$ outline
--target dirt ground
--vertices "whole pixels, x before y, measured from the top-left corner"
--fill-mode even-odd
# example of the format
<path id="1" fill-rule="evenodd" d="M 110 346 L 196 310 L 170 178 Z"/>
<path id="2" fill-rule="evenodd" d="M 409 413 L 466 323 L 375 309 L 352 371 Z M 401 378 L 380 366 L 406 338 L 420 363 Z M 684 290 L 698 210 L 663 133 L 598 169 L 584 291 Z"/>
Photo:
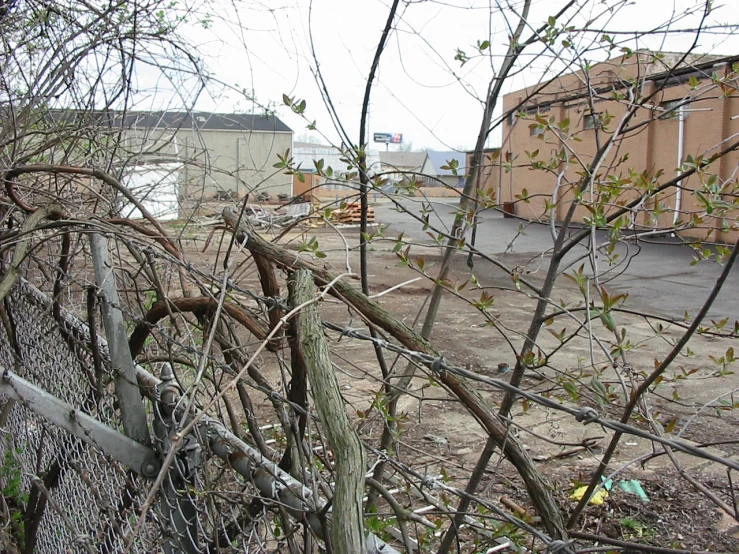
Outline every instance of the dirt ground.
<path id="1" fill-rule="evenodd" d="M 739 526 L 678 475 L 678 470 L 665 454 L 647 460 L 654 447 L 642 438 L 624 437 L 608 470 L 615 481 L 638 479 L 649 498 L 648 503 L 615 487 L 603 505 L 587 507 L 578 530 L 627 541 L 693 551 L 739 552 Z M 506 336 L 489 325 L 469 303 L 446 294 L 431 341 L 449 362 L 483 375 L 505 378 L 496 371 L 500 362 L 515 363 L 514 349 L 519 348 L 533 311 L 534 299 L 518 291 L 508 274 L 488 262 L 477 260 L 471 272 L 464 256 L 454 257 L 451 280 L 462 283 L 473 274 L 495 301 L 491 308 Z M 721 376 L 709 356 L 722 357 L 732 341 L 699 335 L 690 342 L 690 355 L 680 356 L 648 401 L 654 417 L 674 436 L 694 444 L 723 443 L 709 448 L 715 453 L 736 459 L 739 452 L 738 413 L 717 408 L 720 396 L 733 405 L 732 390 L 739 387 L 737 376 L 727 371 Z M 423 474 L 448 474 L 452 485 L 463 487 L 486 441 L 486 434 L 460 404 L 424 375 L 413 382 L 413 395 L 403 398 L 398 458 Z M 552 486 L 557 499 L 566 513 L 577 504 L 568 497 L 575 487 L 587 481 L 612 433 L 596 425 L 584 426 L 565 413 L 519 402 L 514 410 L 518 436 Z M 603 354 L 587 338 L 577 338 L 556 353 L 549 367 L 527 377 L 523 387 L 541 394 L 551 394 L 570 406 L 591 405 L 612 419 L 620 418 L 623 396 L 619 379 Z M 366 342 L 329 333 L 340 385 L 366 440 L 377 445 L 383 422 L 371 406 L 380 388 L 380 373 L 374 351 Z M 408 324 L 413 324 L 431 289 L 428 279 L 415 280 L 419 272 L 399 266 L 393 240 L 373 240 L 369 270 L 372 294 L 378 294 L 400 284 L 410 282 L 376 299 Z M 617 325 L 626 328 L 633 349 L 626 355 L 636 375 L 650 372 L 683 331 L 670 324 L 618 313 Z M 342 228 L 343 238 L 329 229 L 309 229 L 304 236 L 290 234 L 289 241 L 297 256 L 300 243 L 314 234 L 326 258 L 318 261 L 337 271 L 359 272 L 358 230 Z M 480 491 L 496 504 L 504 494 L 527 509 L 531 507 L 521 480 L 505 461 L 493 458 Z M 677 453 L 678 465 L 730 505 L 735 501 L 723 466 Z M 321 305 L 322 318 L 340 325 L 361 327 L 361 320 L 335 299 L 327 298 Z M 219 240 L 213 240 L 205 255 L 201 251 L 208 229 L 186 228 L 182 234 L 192 246 L 192 255 L 212 266 Z M 575 284 L 562 278 L 553 298 L 574 308 L 584 302 Z M 602 407 L 588 389 L 596 367 L 601 372 L 599 379 L 614 396 Z M 439 249 L 414 247 L 412 254 L 424 256 L 426 271 L 433 276 L 439 265 Z M 580 398 L 569 397 L 559 384 L 566 379 L 584 384 Z M 521 252 L 500 257 L 510 267 L 524 265 L 532 256 Z M 478 391 L 494 405 L 501 401 L 503 393 L 481 383 Z M 591 323 L 602 343 L 613 345 L 613 337 L 597 319 Z M 559 340 L 545 329 L 539 340 L 544 351 L 557 347 Z M 549 328 L 556 332 L 575 329 L 573 320 L 561 316 Z M 260 414 L 265 424 L 277 422 L 266 401 Z M 258 286 L 253 270 L 241 275 L 242 283 Z M 482 292 L 468 288 L 461 295 L 477 300 Z M 544 273 L 542 268 L 526 277 L 539 283 Z M 574 449 L 586 439 L 592 439 L 590 449 Z M 276 370 L 270 377 L 278 387 L 279 377 Z M 388 364 L 396 363 L 394 356 L 387 354 Z"/>

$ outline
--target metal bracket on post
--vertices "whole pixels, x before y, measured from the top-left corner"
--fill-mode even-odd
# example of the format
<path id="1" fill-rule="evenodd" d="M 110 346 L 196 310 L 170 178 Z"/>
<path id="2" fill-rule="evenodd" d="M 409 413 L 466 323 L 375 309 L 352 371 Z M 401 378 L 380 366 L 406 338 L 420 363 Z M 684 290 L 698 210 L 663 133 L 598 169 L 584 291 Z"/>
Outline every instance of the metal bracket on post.
<path id="1" fill-rule="evenodd" d="M 154 450 L 135 441 L 51 394 L 0 366 L 0 394 L 16 400 L 30 410 L 83 441 L 99 449 L 106 455 L 149 479 L 153 479 L 158 474 L 161 464 Z"/>
<path id="2" fill-rule="evenodd" d="M 192 486 L 195 474 L 202 465 L 202 451 L 197 439 L 191 434 L 183 438 L 184 445 L 175 457 L 162 486 L 160 505 L 162 514 L 169 522 L 173 536 L 168 537 L 163 550 L 168 554 L 184 553 L 189 554 L 201 554 L 198 538 L 198 513 L 194 501 L 186 491 Z M 181 391 L 175 380 L 172 368 L 165 363 L 160 376 L 161 382 L 157 387 L 157 401 L 155 405 L 154 431 L 156 447 L 164 458 L 172 447 L 171 437 L 176 431 L 172 414 L 176 401 L 180 397 Z"/>
<path id="3" fill-rule="evenodd" d="M 141 394 L 137 382 L 133 361 L 128 346 L 128 340 L 119 301 L 115 276 L 109 254 L 106 237 L 93 232 L 90 236 L 91 251 L 96 281 L 102 310 L 102 317 L 109 348 L 116 395 L 120 406 L 123 428 L 126 435 L 138 442 L 147 445 L 151 443 Z"/>

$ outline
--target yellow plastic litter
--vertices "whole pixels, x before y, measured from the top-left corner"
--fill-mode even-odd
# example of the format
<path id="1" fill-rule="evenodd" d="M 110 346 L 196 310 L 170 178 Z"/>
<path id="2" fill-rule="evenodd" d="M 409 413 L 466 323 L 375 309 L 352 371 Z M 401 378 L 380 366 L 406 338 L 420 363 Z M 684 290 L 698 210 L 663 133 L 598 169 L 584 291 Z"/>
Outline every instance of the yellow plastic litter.
<path id="1" fill-rule="evenodd" d="M 597 505 L 602 505 L 606 499 L 609 495 L 608 491 L 604 488 L 601 488 L 598 492 L 593 495 L 589 501 L 590 504 Z M 577 501 L 581 500 L 587 490 L 588 486 L 581 486 L 576 489 L 570 496 L 570 498 Z"/>

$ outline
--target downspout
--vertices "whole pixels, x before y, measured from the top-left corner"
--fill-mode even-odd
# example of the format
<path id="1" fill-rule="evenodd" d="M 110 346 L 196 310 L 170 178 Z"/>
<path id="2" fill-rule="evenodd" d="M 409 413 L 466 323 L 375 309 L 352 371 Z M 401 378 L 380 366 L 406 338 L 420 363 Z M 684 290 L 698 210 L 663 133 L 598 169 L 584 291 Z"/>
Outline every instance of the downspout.
<path id="1" fill-rule="evenodd" d="M 181 217 L 182 213 L 180 198 L 184 198 L 184 195 L 180 195 L 180 170 L 181 166 L 176 166 L 178 167 L 176 176 L 175 185 L 176 188 L 175 193 L 177 200 L 177 214 L 178 218 Z M 176 133 L 173 136 L 174 142 L 175 156 L 178 162 L 180 161 L 180 152 Z"/>
<path id="2" fill-rule="evenodd" d="M 513 126 L 511 125 L 509 129 L 508 136 L 506 141 L 502 141 L 498 159 L 498 169 L 499 175 L 498 179 L 497 204 L 502 207 L 502 203 L 503 201 L 502 197 L 504 173 L 503 168 L 503 161 L 505 142 L 507 142 L 509 151 L 512 151 L 512 140 Z"/>
<path id="3" fill-rule="evenodd" d="M 677 159 L 677 172 L 679 176 L 681 172 L 682 162 L 684 152 L 685 128 L 685 106 L 681 105 L 678 109 L 678 136 Z M 675 206 L 673 218 L 673 228 L 677 223 L 681 209 L 682 192 L 681 181 L 678 180 L 675 199 Z"/>
<path id="4" fill-rule="evenodd" d="M 236 143 L 236 190 L 237 198 L 241 198 L 240 193 L 241 180 L 240 175 L 241 164 L 240 161 L 240 144 L 241 138 L 237 136 Z"/>
<path id="5" fill-rule="evenodd" d="M 518 118 L 516 117 L 514 112 L 513 117 L 509 116 L 511 123 L 508 136 L 508 141 L 509 151 L 511 154 L 511 160 L 513 157 L 513 138 Z M 508 192 L 510 196 L 508 201 L 512 202 L 514 198 L 514 172 L 512 168 L 509 174 Z M 499 196 L 499 202 L 502 206 L 502 179 L 501 181 L 500 187 L 501 191 L 501 196 Z M 517 97 L 517 105 L 521 105 L 523 98 L 520 96 Z M 498 160 L 502 169 L 502 161 L 503 152 L 501 152 L 501 158 Z"/>

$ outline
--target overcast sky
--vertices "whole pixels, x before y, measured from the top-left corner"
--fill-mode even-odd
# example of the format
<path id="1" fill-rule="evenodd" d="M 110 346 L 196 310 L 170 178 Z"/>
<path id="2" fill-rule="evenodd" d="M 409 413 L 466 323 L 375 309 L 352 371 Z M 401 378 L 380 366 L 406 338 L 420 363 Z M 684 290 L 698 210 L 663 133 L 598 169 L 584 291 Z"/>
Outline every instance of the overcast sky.
<path id="1" fill-rule="evenodd" d="M 294 130 L 296 141 L 306 135 L 306 122 L 282 105 L 282 94 L 307 100 L 306 114 L 333 142 L 340 139 L 324 106 L 313 72 L 316 66 L 311 49 L 311 35 L 322 76 L 347 134 L 357 143 L 362 99 L 371 62 L 389 11 L 390 0 L 324 0 L 242 1 L 216 0 L 203 16 L 212 20 L 205 29 L 193 19 L 187 33 L 205 61 L 212 76 L 238 90 L 245 89 L 254 94 L 258 105 L 270 106 Z M 509 25 L 514 24 L 521 1 L 499 3 L 508 7 L 501 13 L 494 2 L 471 0 L 417 1 L 402 3 L 372 90 L 369 132 L 401 133 L 415 148 L 452 149 L 471 149 L 475 142 L 482 113 L 481 101 L 492 74 L 491 64 L 497 70 L 508 43 Z M 614 31 L 647 31 L 701 3 L 693 0 L 637 0 L 630 2 L 581 0 L 579 13 L 570 12 L 570 24 L 580 27 L 596 17 L 602 26 Z M 214 86 L 197 100 L 195 108 L 222 112 L 259 110 L 241 94 Z M 538 81 L 552 66 L 551 52 L 534 59 L 544 48 L 537 45 L 522 59 L 527 65 L 504 85 L 504 94 Z M 696 37 L 690 32 L 639 38 L 638 46 L 675 51 L 688 49 Z M 706 34 L 699 39 L 696 51 L 729 55 L 739 53 L 739 39 L 720 34 Z M 529 20 L 532 28 L 540 25 L 566 3 L 562 0 L 534 0 Z M 596 34 L 579 37 L 581 48 L 591 47 L 584 57 L 589 60 L 603 60 L 607 54 L 598 44 Z M 709 21 L 727 23 L 739 22 L 739 9 L 718 3 Z M 671 29 L 693 29 L 700 19 L 697 15 L 681 19 Z M 490 56 L 479 56 L 475 43 L 490 40 Z M 454 59 L 458 48 L 473 58 L 464 65 Z M 608 6 L 619 7 L 613 14 L 607 10 Z M 523 37 L 532 35 L 528 28 Z M 491 142 L 499 140 L 496 132 Z"/>

